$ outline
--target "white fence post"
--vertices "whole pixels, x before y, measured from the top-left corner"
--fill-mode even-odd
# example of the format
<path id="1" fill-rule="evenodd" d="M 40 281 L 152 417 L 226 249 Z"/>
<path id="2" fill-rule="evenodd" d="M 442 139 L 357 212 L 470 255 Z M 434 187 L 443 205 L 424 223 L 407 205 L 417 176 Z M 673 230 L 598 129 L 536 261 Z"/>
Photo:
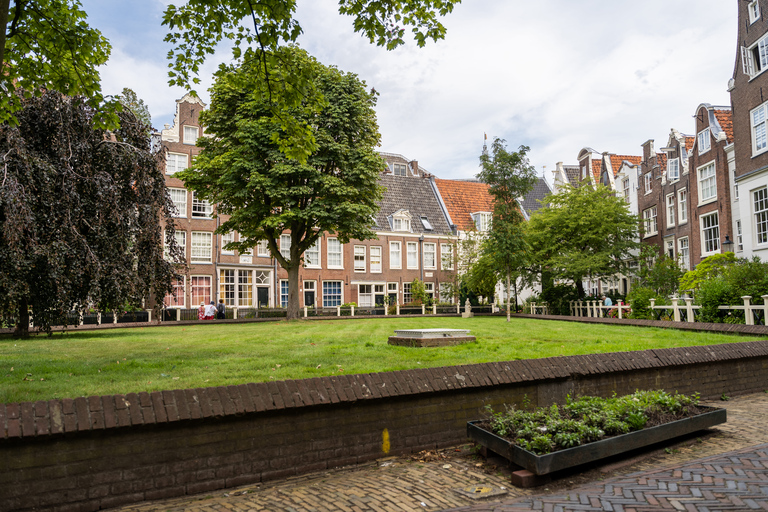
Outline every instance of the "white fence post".
<path id="1" fill-rule="evenodd" d="M 148 314 L 148 323 L 152 321 L 152 311 L 151 309 L 147 309 L 146 311 Z"/>
<path id="2" fill-rule="evenodd" d="M 763 301 L 763 325 L 768 326 L 768 295 L 762 295 Z"/>
<path id="3" fill-rule="evenodd" d="M 623 306 L 623 301 L 619 300 L 618 303 L 618 317 L 619 319 L 623 319 L 623 310 L 624 304 Z"/>
<path id="4" fill-rule="evenodd" d="M 741 296 L 744 303 L 745 321 L 746 325 L 754 325 L 754 317 L 752 313 L 751 305 L 750 304 L 752 296 Z"/>
<path id="5" fill-rule="evenodd" d="M 680 312 L 678 306 L 679 299 L 675 295 L 671 300 L 673 308 L 673 318 L 675 322 L 679 322 L 681 321 L 680 316 Z"/>
<path id="6" fill-rule="evenodd" d="M 339 306 L 337 306 L 337 316 L 340 317 L 341 315 L 341 307 Z"/>
<path id="7" fill-rule="evenodd" d="M 422 302 L 421 307 L 421 314 L 424 315 L 425 315 L 425 306 Z"/>
<path id="8" fill-rule="evenodd" d="M 237 319 L 238 317 L 238 309 L 237 307 L 233 307 L 233 319 Z"/>
<path id="9" fill-rule="evenodd" d="M 695 321 L 694 316 L 694 311 L 692 306 L 693 302 L 693 298 L 689 297 L 686 297 L 685 300 L 686 304 L 687 316 L 687 322 L 691 323 Z"/>
<path id="10" fill-rule="evenodd" d="M 303 310 L 304 314 L 304 318 L 307 318 L 308 314 L 308 310 L 307 306 L 304 306 Z"/>
<path id="11" fill-rule="evenodd" d="M 354 312 L 355 306 L 350 306 L 351 310 L 351 316 L 354 317 Z"/>
<path id="12" fill-rule="evenodd" d="M 437 314 L 437 308 L 436 304 L 433 304 L 432 307 L 432 314 L 435 315 Z"/>

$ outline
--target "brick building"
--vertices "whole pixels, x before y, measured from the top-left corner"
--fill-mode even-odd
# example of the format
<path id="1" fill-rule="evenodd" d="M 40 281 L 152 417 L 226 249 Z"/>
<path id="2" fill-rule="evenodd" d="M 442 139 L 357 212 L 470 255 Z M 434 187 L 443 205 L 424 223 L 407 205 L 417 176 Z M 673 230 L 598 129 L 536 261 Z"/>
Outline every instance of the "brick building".
<path id="1" fill-rule="evenodd" d="M 758 256 L 764 261 L 768 260 L 768 130 L 765 125 L 768 121 L 768 74 L 764 73 L 768 65 L 768 1 L 764 0 L 738 1 L 738 47 L 733 76 L 729 82 L 731 100 L 733 128 L 733 162 L 729 170 L 734 178 L 732 199 L 733 217 L 733 231 L 736 235 L 736 251 L 747 257 Z"/>

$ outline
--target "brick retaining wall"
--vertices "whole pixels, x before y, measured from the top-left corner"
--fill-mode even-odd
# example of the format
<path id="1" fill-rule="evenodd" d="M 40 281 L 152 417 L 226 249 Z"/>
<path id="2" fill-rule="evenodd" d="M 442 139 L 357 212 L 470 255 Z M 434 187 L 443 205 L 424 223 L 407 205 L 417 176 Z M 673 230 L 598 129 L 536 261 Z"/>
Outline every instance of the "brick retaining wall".
<path id="1" fill-rule="evenodd" d="M 359 375 L 348 375 L 221 387 L 45 401 L 0 405 L 0 510 L 80 511 L 107 508 L 128 503 L 210 491 L 371 460 L 383 456 L 456 445 L 466 441 L 466 421 L 479 418 L 486 404 L 521 403 L 526 396 L 534 406 L 564 401 L 566 394 L 621 394 L 651 388 L 700 394 L 709 398 L 755 392 L 768 388 L 768 341 L 633 352 L 560 357 Z"/>

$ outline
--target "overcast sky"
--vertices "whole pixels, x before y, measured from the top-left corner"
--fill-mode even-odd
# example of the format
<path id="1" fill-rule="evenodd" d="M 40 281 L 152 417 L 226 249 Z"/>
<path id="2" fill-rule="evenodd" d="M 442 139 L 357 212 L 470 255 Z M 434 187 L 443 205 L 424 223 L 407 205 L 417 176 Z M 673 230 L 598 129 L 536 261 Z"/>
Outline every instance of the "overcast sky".
<path id="1" fill-rule="evenodd" d="M 448 30 L 446 39 L 419 49 L 413 42 L 392 52 L 373 46 L 352 30 L 352 18 L 340 16 L 336 0 L 299 0 L 297 16 L 305 32 L 297 42 L 322 62 L 357 74 L 380 93 L 377 108 L 383 151 L 402 154 L 441 178 L 464 179 L 476 176 L 484 133 L 506 139 L 509 149 L 529 145 L 531 163 L 549 178 L 556 162 L 575 163 L 581 147 L 621 154 L 640 155 L 642 142 L 655 138 L 657 149 L 665 145 L 671 127 L 690 134 L 694 129 L 692 116 L 698 104 L 730 105 L 726 88 L 736 60 L 736 2 L 720 0 L 465 0 L 443 21 Z M 186 91 L 167 86 L 167 53 L 171 46 L 163 42 L 162 13 L 167 2 L 159 0 L 83 0 L 91 25 L 101 30 L 113 45 L 112 57 L 101 73 L 105 94 L 115 94 L 130 86 L 149 106 L 155 128 L 174 121 L 175 102 Z M 203 85 L 197 89 L 206 103 L 212 75 L 219 62 L 229 62 L 229 48 L 222 48 L 201 73 Z"/>

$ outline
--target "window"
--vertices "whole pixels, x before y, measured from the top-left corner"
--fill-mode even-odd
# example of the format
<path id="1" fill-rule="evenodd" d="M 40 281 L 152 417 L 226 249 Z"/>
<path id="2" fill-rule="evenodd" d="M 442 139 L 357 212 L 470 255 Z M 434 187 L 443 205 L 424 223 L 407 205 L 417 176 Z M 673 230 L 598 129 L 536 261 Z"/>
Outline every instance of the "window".
<path id="1" fill-rule="evenodd" d="M 401 242 L 397 241 L 398 242 L 390 242 L 389 247 L 389 269 L 402 269 Z"/>
<path id="2" fill-rule="evenodd" d="M 269 257 L 270 255 L 268 243 L 266 240 L 262 240 L 258 242 L 257 243 L 256 247 L 257 251 L 257 256 L 262 257 Z"/>
<path id="3" fill-rule="evenodd" d="M 407 176 L 407 166 L 404 164 L 400 164 L 397 163 L 393 164 L 393 174 L 396 176 Z"/>
<path id="4" fill-rule="evenodd" d="M 759 4 L 758 0 L 754 0 L 748 4 L 749 22 L 751 24 L 757 21 L 760 17 L 760 11 Z"/>
<path id="5" fill-rule="evenodd" d="M 408 304 L 408 303 L 412 302 L 413 298 L 411 291 L 411 283 L 403 283 L 403 300 L 404 304 Z"/>
<path id="6" fill-rule="evenodd" d="M 166 161 L 166 174 L 172 175 L 178 172 L 186 169 L 188 165 L 188 155 L 184 154 L 172 153 L 168 153 Z"/>
<path id="7" fill-rule="evenodd" d="M 185 308 L 185 279 L 183 278 L 180 280 L 174 280 L 172 283 L 172 292 L 166 295 L 164 299 L 164 305 L 167 307 L 176 307 Z"/>
<path id="8" fill-rule="evenodd" d="M 187 189 L 172 188 L 168 188 L 169 193 L 172 201 L 177 210 L 174 216 L 179 217 L 186 217 L 187 213 Z"/>
<path id="9" fill-rule="evenodd" d="M 186 257 L 186 231 L 175 231 L 174 237 L 177 245 L 181 253 L 182 257 Z M 164 244 L 164 258 L 168 261 L 170 257 L 167 244 Z"/>
<path id="10" fill-rule="evenodd" d="M 189 126 L 184 126 L 183 139 L 183 144 L 195 145 L 198 138 L 199 131 L 199 127 Z"/>
<path id="11" fill-rule="evenodd" d="M 327 238 L 327 262 L 328 268 L 336 268 L 338 269 L 343 268 L 342 249 L 341 244 L 337 238 Z"/>
<path id="12" fill-rule="evenodd" d="M 687 189 L 683 189 L 678 191 L 678 219 L 680 224 L 687 222 Z"/>
<path id="13" fill-rule="evenodd" d="M 629 205 L 631 201 L 630 194 L 630 179 L 626 177 L 623 181 L 623 191 L 625 202 Z"/>
<path id="14" fill-rule="evenodd" d="M 667 204 L 667 226 L 672 228 L 675 224 L 675 215 L 676 211 L 675 198 L 675 194 L 670 194 L 666 196 Z"/>
<path id="15" fill-rule="evenodd" d="M 741 220 L 737 220 L 736 222 L 737 234 L 737 250 L 739 251 L 743 251 L 743 238 Z"/>
<path id="16" fill-rule="evenodd" d="M 718 212 L 714 212 L 707 215 L 702 215 L 700 218 L 701 227 L 702 249 L 703 255 L 709 255 L 718 252 L 720 248 L 719 236 L 719 221 Z"/>
<path id="17" fill-rule="evenodd" d="M 392 229 L 395 231 L 400 231 L 411 232 L 411 218 L 410 214 L 404 211 L 399 211 L 392 216 Z"/>
<path id="18" fill-rule="evenodd" d="M 366 268 L 366 246 L 359 246 L 355 245 L 354 248 L 354 272 L 365 272 Z"/>
<path id="19" fill-rule="evenodd" d="M 191 305 L 195 307 L 202 303 L 206 304 L 206 305 L 210 303 L 212 299 L 212 280 L 211 276 L 191 276 Z"/>
<path id="20" fill-rule="evenodd" d="M 219 276 L 219 294 L 220 298 L 224 299 L 226 305 L 230 307 L 248 307 L 252 306 L 252 270 L 247 270 L 221 269 Z"/>
<path id="21" fill-rule="evenodd" d="M 321 268 L 320 253 L 321 249 L 320 244 L 320 239 L 318 238 L 313 245 L 306 250 L 304 254 L 304 266 L 307 268 Z"/>
<path id="22" fill-rule="evenodd" d="M 441 249 L 441 266 L 443 270 L 454 270 L 453 244 L 441 244 L 440 251 Z"/>
<path id="23" fill-rule="evenodd" d="M 706 152 L 710 150 L 711 146 L 710 129 L 706 128 L 698 133 L 697 137 L 698 153 L 701 154 Z"/>
<path id="24" fill-rule="evenodd" d="M 474 213 L 473 215 L 477 231 L 486 232 L 490 230 L 492 219 L 491 213 L 487 212 Z"/>
<path id="25" fill-rule="evenodd" d="M 666 248 L 667 256 L 672 259 L 674 259 L 674 239 L 672 239 L 666 241 Z"/>
<path id="26" fill-rule="evenodd" d="M 234 242 L 234 233 L 235 232 L 231 231 L 221 236 L 221 254 L 226 255 L 234 255 L 234 250 L 226 249 L 226 244 Z"/>
<path id="27" fill-rule="evenodd" d="M 212 233 L 208 232 L 191 232 L 191 263 L 210 263 L 212 260 Z"/>
<path id="28" fill-rule="evenodd" d="M 359 284 L 358 287 L 358 303 L 359 307 L 374 307 L 373 286 L 369 284 Z"/>
<path id="29" fill-rule="evenodd" d="M 750 47 L 741 47 L 742 67 L 744 73 L 751 79 L 763 72 L 768 64 L 768 37 L 763 37 Z"/>
<path id="30" fill-rule="evenodd" d="M 282 308 L 287 308 L 289 297 L 289 280 L 280 280 L 280 304 Z"/>
<path id="31" fill-rule="evenodd" d="M 323 307 L 334 307 L 342 305 L 342 281 L 323 281 Z"/>
<path id="32" fill-rule="evenodd" d="M 678 260 L 681 266 L 685 271 L 690 270 L 689 253 L 689 238 L 685 237 L 678 239 Z"/>
<path id="33" fill-rule="evenodd" d="M 698 170 L 699 176 L 699 199 L 700 203 L 707 201 L 716 199 L 717 192 L 716 188 L 715 165 L 713 161 Z"/>
<path id="34" fill-rule="evenodd" d="M 766 131 L 766 109 L 768 109 L 768 104 L 764 104 L 751 111 L 750 117 L 753 149 L 753 154 L 763 153 L 768 147 L 768 135 Z"/>
<path id="35" fill-rule="evenodd" d="M 432 282 L 424 282 L 425 291 L 426 295 L 432 299 L 434 299 L 435 294 L 434 287 L 434 283 Z"/>
<path id="36" fill-rule="evenodd" d="M 370 272 L 378 273 L 382 273 L 382 247 L 378 246 L 374 246 L 370 248 Z"/>
<path id="37" fill-rule="evenodd" d="M 206 200 L 202 200 L 198 199 L 196 194 L 193 191 L 192 200 L 192 218 L 210 218 L 212 214 L 212 205 Z"/>
<path id="38" fill-rule="evenodd" d="M 768 243 L 768 188 L 761 188 L 753 192 L 754 204 L 755 230 L 755 240 L 757 245 Z"/>
<path id="39" fill-rule="evenodd" d="M 737 201 L 739 200 L 739 189 L 738 185 L 734 185 L 734 200 Z M 733 177 L 732 180 L 733 182 Z"/>
<path id="40" fill-rule="evenodd" d="M 420 219 L 424 230 L 429 231 L 433 231 L 433 228 L 431 224 L 426 216 L 421 216 Z"/>
<path id="41" fill-rule="evenodd" d="M 674 181 L 679 179 L 679 161 L 678 157 L 667 161 L 667 180 Z"/>
<path id="42" fill-rule="evenodd" d="M 291 236 L 289 235 L 281 235 L 280 242 L 280 253 L 286 260 L 290 260 Z"/>
<path id="43" fill-rule="evenodd" d="M 407 269 L 419 269 L 418 260 L 418 246 L 417 242 L 407 242 Z"/>
<path id="44" fill-rule="evenodd" d="M 432 269 L 436 268 L 436 243 L 423 243 L 423 260 L 424 268 Z"/>
<path id="45" fill-rule="evenodd" d="M 658 231 L 657 226 L 657 206 L 652 207 L 643 211 L 643 217 L 645 236 L 646 237 L 657 234 Z"/>
<path id="46" fill-rule="evenodd" d="M 644 175 L 644 192 L 645 194 L 649 194 L 652 190 L 652 180 L 651 173 L 649 172 Z"/>
<path id="47" fill-rule="evenodd" d="M 454 303 L 454 298 L 451 292 L 453 288 L 452 283 L 439 283 L 439 299 L 441 302 Z"/>

